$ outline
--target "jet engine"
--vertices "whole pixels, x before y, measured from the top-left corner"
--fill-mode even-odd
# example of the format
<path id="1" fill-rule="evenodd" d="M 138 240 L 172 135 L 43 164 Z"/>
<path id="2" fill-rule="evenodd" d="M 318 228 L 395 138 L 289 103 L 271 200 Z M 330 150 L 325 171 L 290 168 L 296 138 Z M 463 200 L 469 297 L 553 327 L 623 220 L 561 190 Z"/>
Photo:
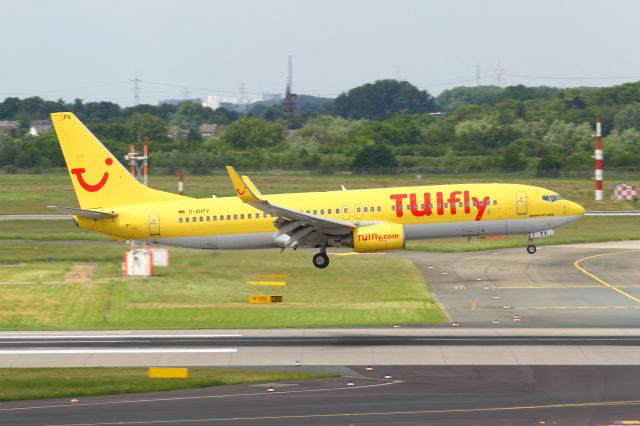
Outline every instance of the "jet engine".
<path id="1" fill-rule="evenodd" d="M 376 224 L 359 227 L 353 230 L 352 235 L 352 241 L 345 241 L 344 244 L 353 248 L 355 252 L 361 253 L 376 252 L 390 250 L 398 250 L 404 248 L 405 238 L 403 226 L 398 224 Z"/>

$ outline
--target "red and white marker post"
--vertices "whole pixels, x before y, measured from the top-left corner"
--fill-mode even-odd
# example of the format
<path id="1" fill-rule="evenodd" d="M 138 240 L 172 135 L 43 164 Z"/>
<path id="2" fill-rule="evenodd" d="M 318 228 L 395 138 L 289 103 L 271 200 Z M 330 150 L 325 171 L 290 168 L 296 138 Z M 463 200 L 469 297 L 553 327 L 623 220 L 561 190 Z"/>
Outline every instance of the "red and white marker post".
<path id="1" fill-rule="evenodd" d="M 603 200 L 603 154 L 601 136 L 601 118 L 597 116 L 596 121 L 596 129 L 595 160 L 595 200 L 599 201 Z"/>

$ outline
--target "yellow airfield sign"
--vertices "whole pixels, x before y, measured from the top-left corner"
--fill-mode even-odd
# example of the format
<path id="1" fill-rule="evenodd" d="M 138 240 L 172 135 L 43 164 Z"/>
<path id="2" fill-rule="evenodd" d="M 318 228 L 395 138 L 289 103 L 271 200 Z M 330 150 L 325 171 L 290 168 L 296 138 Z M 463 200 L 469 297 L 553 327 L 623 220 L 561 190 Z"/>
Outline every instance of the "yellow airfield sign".
<path id="1" fill-rule="evenodd" d="M 278 303 L 282 302 L 282 296 L 259 295 L 252 295 L 250 296 L 249 297 L 249 303 L 256 304 L 274 303 Z"/>

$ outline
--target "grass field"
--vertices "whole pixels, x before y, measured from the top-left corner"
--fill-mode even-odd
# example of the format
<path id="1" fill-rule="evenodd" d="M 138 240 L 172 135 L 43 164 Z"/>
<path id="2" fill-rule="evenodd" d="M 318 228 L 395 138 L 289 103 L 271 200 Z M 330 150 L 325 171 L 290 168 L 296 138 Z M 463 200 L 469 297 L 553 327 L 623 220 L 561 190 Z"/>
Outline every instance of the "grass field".
<path id="1" fill-rule="evenodd" d="M 311 267 L 311 252 L 286 252 L 282 254 L 275 250 L 212 253 L 205 251 L 172 249 L 171 268 L 154 268 L 155 276 L 149 279 L 133 279 L 120 276 L 120 263 L 127 246 L 104 242 L 58 242 L 6 241 L 0 245 L 0 294 L 0 330 L 51 329 L 218 328 L 308 327 L 436 323 L 446 320 L 429 292 L 421 274 L 410 261 L 377 255 L 335 256 L 329 269 L 321 270 Z M 93 282 L 88 284 L 45 284 L 41 282 L 64 281 L 64 275 L 76 262 L 97 262 L 98 266 Z M 250 286 L 245 282 L 258 280 L 255 275 L 288 275 L 285 287 Z M 255 294 L 281 295 L 284 303 L 268 305 L 248 305 L 248 297 Z M 9 284 L 16 282 L 32 281 L 42 284 Z"/>
<path id="2" fill-rule="evenodd" d="M 331 375 L 321 374 L 233 370 L 210 368 L 190 368 L 188 379 L 151 379 L 147 377 L 147 370 L 143 368 L 38 368 L 31 369 L 18 368 L 0 369 L 0 401 L 9 401 L 69 397 L 77 397 L 163 391 L 237 384 L 266 383 L 276 381 L 332 377 Z"/>
<path id="3" fill-rule="evenodd" d="M 589 210 L 631 210 L 640 208 L 636 202 L 610 201 L 611 183 L 607 182 L 605 192 L 605 201 L 597 202 L 593 200 L 593 181 L 582 179 L 536 179 L 507 175 L 486 177 L 472 176 L 429 176 L 419 179 L 414 176 L 369 176 L 337 175 L 333 176 L 277 174 L 251 174 L 252 178 L 260 190 L 265 194 L 295 192 L 339 190 L 341 184 L 350 189 L 456 183 L 485 182 L 519 183 L 540 186 L 554 190 L 566 198 L 579 203 Z M 69 176 L 65 174 L 36 175 L 8 174 L 0 174 L 0 214 L 56 213 L 46 205 L 71 206 L 77 205 Z M 227 175 L 216 176 L 187 176 L 186 181 L 186 195 L 195 197 L 226 196 L 234 195 Z M 177 178 L 169 176 L 150 176 L 150 187 L 173 192 L 177 191 Z M 639 180 L 627 182 L 639 185 Z"/>

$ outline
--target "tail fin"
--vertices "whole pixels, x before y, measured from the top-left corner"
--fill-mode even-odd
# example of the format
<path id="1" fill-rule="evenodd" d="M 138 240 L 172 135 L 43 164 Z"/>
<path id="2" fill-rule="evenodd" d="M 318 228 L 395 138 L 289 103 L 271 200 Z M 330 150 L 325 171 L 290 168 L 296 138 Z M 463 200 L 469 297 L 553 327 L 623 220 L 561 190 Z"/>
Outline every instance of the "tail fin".
<path id="1" fill-rule="evenodd" d="M 91 210 L 134 204 L 168 201 L 185 200 L 183 196 L 156 190 L 147 187 L 138 182 L 104 145 L 81 123 L 73 113 L 67 112 L 51 113 L 52 121 L 67 165 L 80 208 Z"/>

